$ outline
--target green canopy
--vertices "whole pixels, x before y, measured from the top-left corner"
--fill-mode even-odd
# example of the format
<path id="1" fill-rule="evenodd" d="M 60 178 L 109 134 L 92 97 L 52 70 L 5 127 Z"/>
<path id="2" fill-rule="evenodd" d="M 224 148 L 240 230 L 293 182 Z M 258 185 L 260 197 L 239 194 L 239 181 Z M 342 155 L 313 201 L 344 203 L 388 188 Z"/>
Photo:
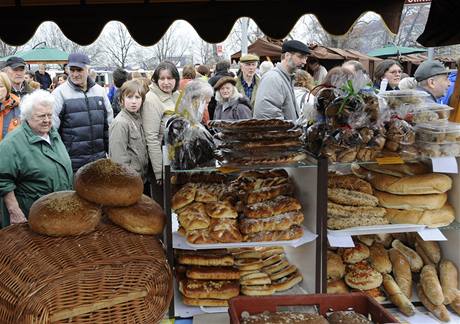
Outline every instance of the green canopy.
<path id="1" fill-rule="evenodd" d="M 367 53 L 369 56 L 380 57 L 386 57 L 402 55 L 427 52 L 427 49 L 423 48 L 407 47 L 398 46 L 394 45 L 387 45 L 387 46 L 373 50 Z"/>
<path id="2" fill-rule="evenodd" d="M 67 63 L 68 58 L 69 54 L 65 52 L 55 48 L 40 47 L 42 48 L 35 48 L 31 50 L 21 52 L 17 52 L 16 54 L 4 57 L 0 59 L 2 61 L 6 61 L 9 57 L 14 56 L 20 57 L 24 59 L 28 64 L 38 64 L 42 63 L 55 64 L 62 64 Z"/>

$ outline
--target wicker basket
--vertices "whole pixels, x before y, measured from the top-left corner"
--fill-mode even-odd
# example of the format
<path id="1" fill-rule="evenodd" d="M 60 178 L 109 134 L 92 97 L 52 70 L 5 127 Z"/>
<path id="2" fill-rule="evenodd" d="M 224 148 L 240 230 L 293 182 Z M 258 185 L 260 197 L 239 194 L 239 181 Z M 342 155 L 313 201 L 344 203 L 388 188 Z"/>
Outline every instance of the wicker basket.
<path id="1" fill-rule="evenodd" d="M 77 237 L 55 238 L 40 235 L 32 232 L 26 224 L 9 226 L 0 232 L 0 323 L 112 323 L 155 323 L 160 321 L 166 312 L 172 297 L 172 277 L 171 270 L 165 258 L 162 245 L 153 237 L 134 234 L 110 224 L 100 224 L 97 230 L 91 234 Z"/>

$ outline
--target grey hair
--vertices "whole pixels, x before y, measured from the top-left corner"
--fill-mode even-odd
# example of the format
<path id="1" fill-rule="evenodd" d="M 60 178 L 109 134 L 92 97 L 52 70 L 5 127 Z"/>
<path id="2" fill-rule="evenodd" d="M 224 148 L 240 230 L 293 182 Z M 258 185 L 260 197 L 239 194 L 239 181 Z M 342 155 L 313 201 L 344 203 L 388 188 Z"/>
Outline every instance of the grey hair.
<path id="1" fill-rule="evenodd" d="M 259 69 L 261 77 L 262 76 L 267 72 L 274 68 L 274 64 L 272 62 L 268 61 L 264 61 L 260 64 Z"/>
<path id="2" fill-rule="evenodd" d="M 201 97 L 211 97 L 214 95 L 214 91 L 211 85 L 207 82 L 200 79 L 196 79 L 188 83 L 184 91 L 184 95 L 183 99 L 193 99 L 191 100 Z"/>
<path id="3" fill-rule="evenodd" d="M 20 105 L 20 117 L 22 121 L 31 119 L 34 109 L 38 105 L 53 107 L 55 100 L 54 96 L 50 92 L 40 89 L 38 89 L 22 98 Z"/>

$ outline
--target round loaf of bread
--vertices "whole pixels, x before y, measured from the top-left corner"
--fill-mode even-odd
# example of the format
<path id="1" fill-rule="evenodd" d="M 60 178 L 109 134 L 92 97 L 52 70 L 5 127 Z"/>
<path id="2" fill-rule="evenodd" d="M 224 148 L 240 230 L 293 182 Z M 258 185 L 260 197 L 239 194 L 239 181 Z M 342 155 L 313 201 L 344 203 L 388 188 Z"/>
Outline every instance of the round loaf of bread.
<path id="1" fill-rule="evenodd" d="M 341 256 L 344 262 L 350 264 L 354 264 L 359 262 L 368 258 L 370 254 L 369 248 L 365 245 L 361 243 L 357 243 L 354 248 L 349 248 L 339 249 L 339 253 Z"/>
<path id="2" fill-rule="evenodd" d="M 381 274 L 375 270 L 371 269 L 356 269 L 347 273 L 345 276 L 345 282 L 349 287 L 360 290 L 368 290 L 376 288 L 380 286 L 383 282 L 383 278 Z"/>
<path id="3" fill-rule="evenodd" d="M 327 285 L 327 293 L 330 294 L 338 294 L 347 293 L 349 292 L 349 288 L 348 287 L 342 279 L 337 279 L 339 280 L 328 280 Z"/>
<path id="4" fill-rule="evenodd" d="M 72 236 L 84 234 L 94 231 L 100 220 L 102 212 L 99 206 L 83 199 L 77 195 L 75 191 L 61 191 L 48 194 L 42 197 L 33 203 L 30 209 L 28 223 L 33 232 L 50 236 Z"/>
<path id="5" fill-rule="evenodd" d="M 105 207 L 104 211 L 112 222 L 129 231 L 137 234 L 156 235 L 161 234 L 165 225 L 166 217 L 164 212 L 160 205 L 151 198 L 145 195 L 142 195 L 141 199 L 133 205 L 126 207 Z"/>
<path id="6" fill-rule="evenodd" d="M 106 206 L 129 206 L 134 204 L 140 199 L 143 192 L 143 181 L 137 172 L 128 167 L 108 159 L 101 159 L 82 166 L 77 172 L 75 176 L 75 190 L 80 196 L 89 201 Z"/>
<path id="7" fill-rule="evenodd" d="M 330 279 L 339 279 L 343 277 L 345 273 L 345 266 L 343 262 L 341 257 L 335 253 L 331 252 L 332 251 L 327 251 L 327 278 Z"/>

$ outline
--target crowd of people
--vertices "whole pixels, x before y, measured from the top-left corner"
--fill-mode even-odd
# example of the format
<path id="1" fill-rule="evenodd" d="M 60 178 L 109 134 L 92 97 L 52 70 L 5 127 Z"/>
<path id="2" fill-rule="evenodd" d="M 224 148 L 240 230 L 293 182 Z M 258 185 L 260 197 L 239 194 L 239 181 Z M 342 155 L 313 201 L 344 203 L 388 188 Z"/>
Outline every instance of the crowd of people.
<path id="1" fill-rule="evenodd" d="M 52 79 L 42 64 L 35 73 L 27 72 L 25 61 L 18 57 L 9 57 L 0 73 L 0 124 L 2 128 L 0 135 L 0 198 L 3 226 L 27 221 L 28 211 L 32 203 L 40 197 L 54 191 L 72 189 L 73 176 L 81 166 L 98 159 L 109 157 L 136 170 L 144 180 L 146 193 L 151 194 L 157 202 L 162 202 L 163 158 L 163 137 L 166 127 L 190 115 L 190 109 L 196 110 L 197 121 L 206 127 L 209 120 L 218 119 L 277 118 L 295 120 L 302 118 L 307 121 L 315 119 L 315 96 L 324 88 L 338 87 L 357 74 L 369 79 L 366 69 L 357 61 L 348 61 L 328 71 L 317 59 L 309 57 L 310 51 L 306 44 L 296 40 L 283 42 L 280 62 L 275 65 L 269 61 L 260 62 L 260 58 L 254 54 L 241 55 L 237 76 L 230 71 L 230 61 L 224 60 L 216 63 L 213 75 L 205 64 L 184 66 L 181 76 L 175 64 L 165 61 L 158 65 L 151 78 L 117 68 L 113 73 L 114 84 L 108 92 L 91 78 L 89 56 L 76 52 L 69 56 L 66 73 Z M 452 85 L 450 71 L 439 61 L 425 61 L 417 69 L 413 77 L 402 78 L 403 70 L 399 62 L 392 60 L 385 60 L 377 65 L 371 85 L 381 91 L 412 88 L 427 92 L 432 101 L 441 101 Z"/>

